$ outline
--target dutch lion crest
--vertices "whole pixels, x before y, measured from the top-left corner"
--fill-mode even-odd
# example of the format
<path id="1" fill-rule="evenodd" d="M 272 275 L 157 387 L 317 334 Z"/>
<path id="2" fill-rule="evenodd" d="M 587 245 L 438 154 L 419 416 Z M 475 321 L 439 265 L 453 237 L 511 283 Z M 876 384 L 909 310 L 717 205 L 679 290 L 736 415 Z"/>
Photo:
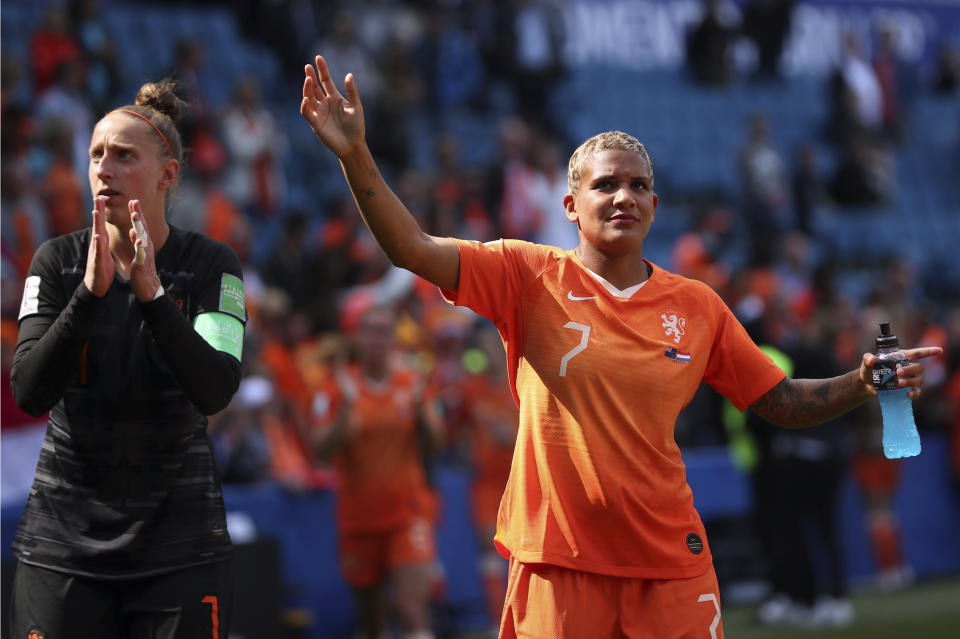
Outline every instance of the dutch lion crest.
<path id="1" fill-rule="evenodd" d="M 671 309 L 660 313 L 660 322 L 665 334 L 667 338 L 672 338 L 674 343 L 679 343 L 681 339 L 686 333 L 687 319 Z"/>

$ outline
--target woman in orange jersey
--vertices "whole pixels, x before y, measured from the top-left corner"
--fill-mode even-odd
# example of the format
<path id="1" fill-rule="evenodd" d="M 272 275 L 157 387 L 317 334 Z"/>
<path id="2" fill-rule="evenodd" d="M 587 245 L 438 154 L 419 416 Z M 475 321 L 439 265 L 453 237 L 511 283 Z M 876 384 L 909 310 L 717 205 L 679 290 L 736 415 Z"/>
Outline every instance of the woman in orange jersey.
<path id="1" fill-rule="evenodd" d="M 675 418 L 704 380 L 737 405 L 784 427 L 802 427 L 826 421 L 859 405 L 875 394 L 869 374 L 876 357 L 864 353 L 860 369 L 829 379 L 789 379 L 751 340 L 724 302 L 705 284 L 674 275 L 643 258 L 643 244 L 653 221 L 658 198 L 653 189 L 653 166 L 642 144 L 624 132 L 608 132 L 590 138 L 573 153 L 568 168 L 568 193 L 562 201 L 567 219 L 578 226 L 579 246 L 571 251 L 514 240 L 479 243 L 427 235 L 383 180 L 366 144 L 362 107 L 355 78 L 346 75 L 346 98 L 338 90 L 322 57 L 306 67 L 301 112 L 320 140 L 337 155 L 364 220 L 391 261 L 438 285 L 449 301 L 471 308 L 495 323 L 506 346 L 509 381 L 520 410 L 519 431 L 508 484 L 500 506 L 495 545 L 511 564 L 500 637 L 625 638 L 723 637 L 718 588 L 711 555 L 674 436 Z M 923 365 L 914 361 L 900 369 L 900 383 L 918 397 Z M 907 350 L 910 361 L 941 353 L 939 347 Z"/>
<path id="2" fill-rule="evenodd" d="M 436 549 L 434 535 L 434 497 L 425 475 L 421 436 L 425 433 L 431 446 L 437 446 L 441 436 L 440 415 L 426 398 L 419 375 L 395 359 L 393 347 L 396 319 L 392 310 L 377 306 L 363 314 L 355 334 L 355 363 L 338 371 L 336 387 L 328 395 L 327 423 L 313 433 L 312 445 L 320 457 L 333 457 L 340 479 L 337 510 L 342 574 L 353 589 L 358 633 L 370 639 L 379 639 L 386 630 L 389 606 L 388 587 L 392 587 L 393 601 L 405 639 L 431 639 L 428 607 Z"/>

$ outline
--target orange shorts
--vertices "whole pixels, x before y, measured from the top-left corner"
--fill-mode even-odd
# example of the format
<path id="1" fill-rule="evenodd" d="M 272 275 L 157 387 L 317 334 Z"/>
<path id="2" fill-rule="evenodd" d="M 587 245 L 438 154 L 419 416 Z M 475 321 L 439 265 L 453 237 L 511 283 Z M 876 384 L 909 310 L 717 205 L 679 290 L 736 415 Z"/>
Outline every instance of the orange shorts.
<path id="1" fill-rule="evenodd" d="M 698 577 L 679 579 L 647 579 L 614 577 L 542 564 L 524 564 L 511 559 L 506 599 L 499 635 L 499 639 L 526 638 L 549 639 L 612 639 L 617 638 L 642 639 L 723 638 L 718 584 L 713 567 Z"/>
<path id="2" fill-rule="evenodd" d="M 417 563 L 431 563 L 436 557 L 434 530 L 430 521 L 422 517 L 413 517 L 403 525 L 385 531 L 345 533 L 341 533 L 340 544 L 341 571 L 347 583 L 355 587 L 369 587 L 381 582 L 394 567 L 404 564 Z"/>

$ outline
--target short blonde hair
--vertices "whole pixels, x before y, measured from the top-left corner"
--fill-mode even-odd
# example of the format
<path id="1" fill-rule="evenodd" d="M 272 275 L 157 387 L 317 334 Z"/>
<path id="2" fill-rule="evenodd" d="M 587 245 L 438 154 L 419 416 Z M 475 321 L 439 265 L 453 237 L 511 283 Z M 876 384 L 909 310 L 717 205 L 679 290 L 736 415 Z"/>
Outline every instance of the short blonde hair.
<path id="1" fill-rule="evenodd" d="M 654 175 L 652 162 L 643 144 L 634 137 L 621 131 L 608 131 L 593 136 L 582 143 L 571 155 L 568 166 L 568 187 L 570 194 L 576 195 L 579 189 L 583 168 L 588 158 L 592 155 L 602 151 L 613 150 L 631 151 L 639 154 L 647 163 L 649 172 L 650 186 L 653 187 Z"/>

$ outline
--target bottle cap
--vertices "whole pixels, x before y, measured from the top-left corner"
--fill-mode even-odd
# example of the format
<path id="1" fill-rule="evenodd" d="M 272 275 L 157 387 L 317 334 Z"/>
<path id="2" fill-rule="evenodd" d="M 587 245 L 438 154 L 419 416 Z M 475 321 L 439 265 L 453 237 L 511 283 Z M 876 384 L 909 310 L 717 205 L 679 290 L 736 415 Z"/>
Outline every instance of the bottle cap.
<path id="1" fill-rule="evenodd" d="M 880 322 L 880 335 L 876 339 L 876 349 L 887 348 L 899 348 L 899 342 L 897 336 L 891 332 L 890 322 Z"/>

